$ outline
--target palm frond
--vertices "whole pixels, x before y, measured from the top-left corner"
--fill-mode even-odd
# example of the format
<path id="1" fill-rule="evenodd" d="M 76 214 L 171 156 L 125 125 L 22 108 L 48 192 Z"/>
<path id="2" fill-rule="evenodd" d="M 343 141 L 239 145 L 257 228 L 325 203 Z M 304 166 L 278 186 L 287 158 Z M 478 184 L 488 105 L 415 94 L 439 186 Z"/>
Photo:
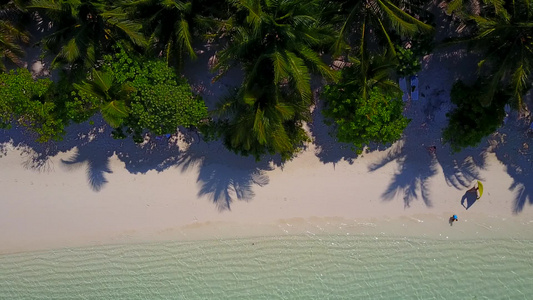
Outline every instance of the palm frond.
<path id="1" fill-rule="evenodd" d="M 292 81 L 294 81 L 296 89 L 302 98 L 306 103 L 310 103 L 311 99 L 310 75 L 308 70 L 303 60 L 291 52 L 286 52 L 286 61 L 290 67 L 289 71 L 292 76 Z"/>
<path id="2" fill-rule="evenodd" d="M 447 3 L 446 12 L 449 16 L 450 15 L 461 10 L 463 7 L 463 0 L 453 0 Z"/>
<path id="3" fill-rule="evenodd" d="M 287 132 L 283 126 L 277 126 L 273 132 L 272 131 L 272 136 L 270 139 L 272 142 L 274 149 L 279 153 L 290 153 L 294 152 L 293 145 L 291 141 L 291 139 L 287 133 Z"/>
<path id="4" fill-rule="evenodd" d="M 521 107 L 523 100 L 522 96 L 525 92 L 527 87 L 528 87 L 530 71 L 526 61 L 526 63 L 520 65 L 515 71 L 512 77 L 511 84 L 513 88 L 513 96 L 517 99 L 519 107 Z"/>
<path id="5" fill-rule="evenodd" d="M 266 131 L 267 131 L 266 127 L 268 127 L 268 123 L 269 119 L 265 118 L 264 112 L 260 109 L 257 109 L 255 115 L 253 129 L 253 131 L 256 136 L 259 143 L 259 144 L 264 145 L 267 143 L 267 136 Z"/>
<path id="6" fill-rule="evenodd" d="M 139 46 L 146 47 L 147 45 L 147 41 L 143 34 L 141 33 L 142 25 L 133 21 L 128 20 L 126 13 L 120 9 L 116 8 L 116 9 L 102 13 L 102 18 L 106 19 L 106 23 L 111 26 L 118 28 L 122 32 L 135 44 Z"/>
<path id="7" fill-rule="evenodd" d="M 25 6 L 28 8 L 39 9 L 44 9 L 44 10 L 60 12 L 64 9 L 60 2 L 53 1 L 47 0 L 32 0 L 29 5 Z"/>
<path id="8" fill-rule="evenodd" d="M 102 91 L 98 89 L 94 85 L 89 82 L 84 82 L 80 84 L 75 83 L 73 84 L 74 88 L 80 91 L 98 99 L 102 102 L 102 103 L 106 101 L 106 94 Z"/>
<path id="9" fill-rule="evenodd" d="M 109 90 L 110 90 L 114 80 L 113 76 L 109 73 L 105 72 L 101 72 L 93 69 L 92 76 L 92 83 L 100 90 L 107 94 Z"/>
<path id="10" fill-rule="evenodd" d="M 283 79 L 285 79 L 289 77 L 289 67 L 285 58 L 283 54 L 277 51 L 276 51 L 270 55 L 270 59 L 272 60 L 272 64 L 274 69 L 274 82 L 277 84 L 281 83 Z"/>
<path id="11" fill-rule="evenodd" d="M 76 38 L 71 38 L 68 43 L 63 47 L 58 55 L 58 57 L 62 57 L 64 58 L 70 63 L 74 62 L 79 56 L 80 58 L 80 50 L 77 43 Z"/>
<path id="12" fill-rule="evenodd" d="M 124 101 L 115 100 L 109 102 L 105 104 L 101 107 L 101 112 L 104 119 L 111 127 L 116 128 L 120 126 L 124 122 L 125 118 L 129 115 L 128 109 Z"/>
<path id="13" fill-rule="evenodd" d="M 275 106 L 275 108 L 282 118 L 286 121 L 292 119 L 294 116 L 296 111 L 295 107 L 286 103 L 277 103 Z"/>
<path id="14" fill-rule="evenodd" d="M 392 26 L 395 31 L 404 36 L 412 36 L 416 33 L 421 31 L 428 32 L 432 31 L 433 27 L 413 17 L 409 14 L 399 8 L 389 1 L 378 0 L 379 5 L 384 12 Z"/>
<path id="15" fill-rule="evenodd" d="M 262 10 L 260 1 L 256 0 L 241 0 L 238 4 L 240 8 L 241 7 L 245 8 L 248 14 L 246 20 L 247 22 L 253 26 L 253 28 L 257 29 L 262 20 Z"/>
<path id="16" fill-rule="evenodd" d="M 315 51 L 303 45 L 298 48 L 298 53 L 313 67 L 311 68 L 316 70 L 326 79 L 335 82 L 339 79 L 340 73 L 334 70 L 327 65 L 322 60 Z"/>
<path id="17" fill-rule="evenodd" d="M 178 41 L 182 48 L 186 48 L 187 52 L 192 59 L 194 59 L 197 57 L 195 52 L 192 46 L 193 40 L 189 29 L 189 25 L 187 21 L 183 19 L 178 23 L 177 37 Z"/>
<path id="18" fill-rule="evenodd" d="M 333 53 L 336 57 L 350 48 L 348 43 L 346 42 L 347 38 L 347 34 L 350 28 L 352 23 L 354 22 L 356 18 L 360 17 L 360 8 L 362 4 L 363 6 L 362 1 L 354 5 L 354 6 L 348 15 L 341 28 L 339 32 L 338 38 L 336 40 L 333 46 Z"/>

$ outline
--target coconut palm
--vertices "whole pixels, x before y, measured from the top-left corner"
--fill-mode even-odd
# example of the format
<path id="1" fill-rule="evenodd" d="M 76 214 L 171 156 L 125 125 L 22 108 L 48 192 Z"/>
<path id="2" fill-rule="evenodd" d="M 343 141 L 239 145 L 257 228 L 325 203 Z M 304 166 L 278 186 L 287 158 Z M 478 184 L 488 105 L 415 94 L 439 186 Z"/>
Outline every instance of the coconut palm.
<path id="1" fill-rule="evenodd" d="M 450 0 L 446 5 L 446 12 L 449 14 L 457 14 L 460 18 L 467 19 L 471 15 L 480 15 L 481 11 L 483 7 L 491 7 L 496 13 L 503 9 L 504 1 L 498 0 L 483 0 L 483 4 L 478 0 Z"/>
<path id="2" fill-rule="evenodd" d="M 181 65 L 185 56 L 195 59 L 196 55 L 193 48 L 193 28 L 195 24 L 199 19 L 194 16 L 198 9 L 193 7 L 193 1 L 165 0 L 138 0 L 140 1 L 126 2 L 125 6 L 131 11 L 133 15 L 146 21 L 145 31 L 149 37 L 148 42 L 150 46 L 149 50 L 159 56 L 163 56 L 169 64 Z"/>
<path id="3" fill-rule="evenodd" d="M 331 27 L 323 24 L 320 19 L 321 13 L 321 2 L 317 0 L 274 1 L 252 0 L 239 0 L 231 2 L 237 10 L 237 15 L 222 23 L 222 30 L 228 34 L 229 45 L 219 53 L 215 70 L 219 70 L 222 74 L 238 61 L 245 72 L 242 88 L 221 105 L 217 113 L 220 118 L 221 131 L 227 146 L 231 149 L 242 154 L 254 154 L 256 158 L 265 153 L 280 153 L 288 159 L 307 138 L 301 127 L 303 121 L 309 120 L 309 109 L 312 97 L 310 82 L 311 72 L 316 71 L 329 80 L 336 80 L 337 74 L 325 64 L 317 53 L 317 49 L 324 48 L 334 41 L 335 35 Z"/>
<path id="4" fill-rule="evenodd" d="M 5 71 L 6 69 L 4 64 L 5 58 L 14 63 L 20 66 L 21 62 L 20 58 L 24 56 L 24 52 L 19 43 L 20 42 L 28 43 L 29 39 L 29 35 L 23 31 L 15 27 L 11 22 L 4 20 L 0 20 L 0 71 Z"/>
<path id="5" fill-rule="evenodd" d="M 18 4 L 12 1 L 8 1 L 7 3 L 0 5 L 0 71 L 5 71 L 6 69 L 4 62 L 7 60 L 17 65 L 22 65 L 21 58 L 25 55 L 20 43 L 29 43 L 29 35 L 27 32 L 15 25 L 17 22 L 17 17 L 20 15 L 21 11 Z"/>
<path id="6" fill-rule="evenodd" d="M 391 31 L 401 36 L 412 36 L 421 32 L 429 32 L 433 30 L 433 27 L 421 21 L 414 17 L 402 8 L 409 7 L 410 11 L 417 8 L 412 4 L 418 1 L 392 0 L 358 0 L 356 1 L 349 1 L 344 4 L 349 12 L 342 25 L 339 37 L 335 43 L 334 48 L 334 53 L 338 55 L 345 53 L 349 48 L 348 43 L 349 36 L 355 33 L 355 38 L 359 40 L 365 38 L 376 37 L 387 45 L 388 50 L 394 58 L 396 52 L 394 48 L 394 44 L 391 37 Z M 371 36 L 370 32 L 374 32 Z"/>
<path id="7" fill-rule="evenodd" d="M 384 94 L 388 96 L 395 97 L 402 93 L 397 82 L 391 79 L 397 66 L 390 52 L 386 50 L 383 54 L 374 55 L 367 50 L 367 43 L 365 38 L 363 37 L 356 57 L 349 56 L 351 66 L 343 70 L 341 83 L 346 85 L 355 87 L 360 97 L 367 99 L 370 92 L 376 87 Z"/>
<path id="8" fill-rule="evenodd" d="M 533 67 L 533 7 L 528 0 L 507 1 L 502 7 L 489 6 L 482 9 L 480 15 L 470 15 L 469 19 L 475 21 L 476 29 L 473 35 L 466 39 L 473 48 L 482 53 L 483 58 L 478 64 L 481 72 L 489 77 L 489 83 L 486 94 L 481 103 L 488 106 L 501 86 L 509 90 L 511 95 L 511 101 L 519 108 L 523 108 L 523 95 L 528 91 L 532 84 L 531 71 Z"/>
<path id="9" fill-rule="evenodd" d="M 121 8 L 108 6 L 104 0 L 65 0 L 61 1 L 47 0 L 33 0 L 27 8 L 39 10 L 51 19 L 53 26 L 53 33 L 43 39 L 46 49 L 56 55 L 53 63 L 53 67 L 65 64 L 71 67 L 91 68 L 102 53 L 119 40 L 124 38 L 139 46 L 145 46 L 146 42 L 144 36 L 140 33 L 141 25 L 128 19 L 127 15 Z"/>
<path id="10" fill-rule="evenodd" d="M 93 69 L 90 80 L 85 81 L 81 84 L 74 84 L 74 87 L 82 93 L 86 94 L 81 96 L 92 97 L 97 99 L 100 104 L 100 110 L 105 121 L 114 128 L 120 127 L 129 114 L 129 110 L 127 104 L 130 95 L 134 90 L 128 83 L 118 84 L 115 80 L 112 74 L 105 72 L 98 71 Z"/>

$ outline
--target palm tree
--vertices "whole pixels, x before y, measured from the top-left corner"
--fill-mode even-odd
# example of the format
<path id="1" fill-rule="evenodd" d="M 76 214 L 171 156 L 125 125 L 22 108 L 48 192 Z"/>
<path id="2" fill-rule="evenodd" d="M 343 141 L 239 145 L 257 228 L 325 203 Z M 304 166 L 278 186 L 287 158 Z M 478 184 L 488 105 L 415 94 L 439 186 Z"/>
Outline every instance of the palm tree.
<path id="1" fill-rule="evenodd" d="M 58 66 L 64 64 L 74 67 L 92 68 L 102 52 L 124 37 L 135 45 L 144 47 L 146 43 L 144 36 L 140 33 L 141 25 L 128 19 L 127 14 L 118 7 L 109 7 L 104 0 L 67 0 L 63 1 L 45 0 L 33 0 L 28 7 L 42 12 L 50 18 L 55 29 L 52 34 L 44 38 L 46 49 L 56 55 L 52 66 Z"/>
<path id="2" fill-rule="evenodd" d="M 17 65 L 22 65 L 21 59 L 24 55 L 24 52 L 19 43 L 28 43 L 30 35 L 27 32 L 15 25 L 17 17 L 19 16 L 21 11 L 18 5 L 12 1 L 8 1 L 8 2 L 0 6 L 0 71 L 7 71 L 4 63 L 6 59 Z"/>
<path id="3" fill-rule="evenodd" d="M 0 71 L 5 71 L 6 69 L 4 63 L 5 59 L 6 59 L 20 66 L 21 62 L 20 58 L 24 56 L 24 52 L 18 43 L 21 42 L 27 43 L 29 40 L 29 35 L 23 31 L 19 30 L 8 21 L 0 20 Z"/>
<path id="4" fill-rule="evenodd" d="M 353 57 L 349 56 L 350 60 L 351 66 L 343 70 L 341 83 L 355 88 L 360 96 L 365 100 L 368 96 L 375 86 L 385 95 L 393 97 L 399 96 L 402 92 L 397 82 L 391 79 L 393 75 L 397 65 L 390 52 L 386 50 L 383 54 L 373 55 L 368 51 L 366 40 L 363 35 L 359 48 L 358 55 Z"/>
<path id="5" fill-rule="evenodd" d="M 100 110 L 104 119 L 111 127 L 116 128 L 120 127 L 130 113 L 127 104 L 130 95 L 134 90 L 128 83 L 118 84 L 115 80 L 112 74 L 105 72 L 101 72 L 93 69 L 90 80 L 85 81 L 81 84 L 74 84 L 74 87 L 86 95 L 85 96 L 96 98 L 100 103 Z"/>
<path id="6" fill-rule="evenodd" d="M 309 120 L 309 108 L 312 98 L 310 83 L 310 72 L 315 71 L 330 80 L 336 80 L 337 74 L 324 63 L 316 51 L 326 47 L 334 41 L 335 35 L 333 29 L 320 21 L 321 9 L 321 2 L 317 0 L 306 1 L 300 0 L 286 1 L 238 0 L 232 2 L 238 11 L 236 15 L 222 23 L 222 28 L 229 36 L 229 45 L 219 53 L 215 70 L 219 70 L 222 74 L 236 62 L 241 64 L 245 73 L 243 84 L 240 90 L 222 104 L 216 112 L 221 121 L 219 123 L 224 140 L 229 148 L 244 155 L 253 154 L 258 158 L 265 153 L 281 153 L 285 159 L 289 158 L 308 137 L 301 127 L 303 121 Z"/>
<path id="7" fill-rule="evenodd" d="M 490 105 L 496 93 L 502 86 L 510 91 L 510 102 L 514 102 L 515 106 L 520 109 L 524 108 L 523 95 L 530 89 L 532 82 L 530 75 L 533 68 L 533 7 L 528 0 L 507 1 L 503 6 L 497 6 L 498 1 L 492 1 L 496 3 L 481 10 L 480 15 L 469 15 L 469 19 L 474 21 L 477 27 L 473 35 L 466 39 L 470 46 L 483 54 L 483 58 L 478 64 L 481 72 L 486 71 L 489 81 L 486 94 L 481 100 L 483 105 Z"/>
<path id="8" fill-rule="evenodd" d="M 470 15 L 480 15 L 482 7 L 487 5 L 496 11 L 503 9 L 504 1 L 498 0 L 484 0 L 483 3 L 480 3 L 480 0 L 451 0 L 446 5 L 446 13 L 451 14 L 456 14 L 461 18 L 468 19 Z"/>
<path id="9" fill-rule="evenodd" d="M 340 34 L 334 46 L 334 53 L 338 55 L 342 54 L 350 48 L 348 40 L 350 35 L 355 33 L 355 38 L 359 40 L 366 38 L 374 37 L 374 35 L 368 34 L 372 31 L 378 39 L 384 42 L 392 56 L 395 57 L 396 53 L 391 36 L 391 31 L 402 36 L 412 36 L 421 32 L 429 32 L 433 30 L 431 26 L 417 19 L 401 8 L 409 7 L 412 11 L 417 7 L 412 5 L 412 1 L 399 0 L 395 1 L 391 0 L 358 0 L 352 5 L 350 1 L 346 2 L 349 12 L 340 30 Z"/>

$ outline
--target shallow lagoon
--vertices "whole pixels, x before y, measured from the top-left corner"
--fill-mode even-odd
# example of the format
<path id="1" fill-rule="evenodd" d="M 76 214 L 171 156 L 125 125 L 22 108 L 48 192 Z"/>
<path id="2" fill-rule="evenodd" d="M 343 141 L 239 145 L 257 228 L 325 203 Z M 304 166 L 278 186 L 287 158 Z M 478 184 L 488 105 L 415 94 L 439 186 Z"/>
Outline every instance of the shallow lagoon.
<path id="1" fill-rule="evenodd" d="M 533 241 L 514 239 L 485 239 L 457 240 L 384 236 L 329 234 L 306 234 L 302 235 L 138 244 L 65 249 L 52 251 L 0 255 L 0 294 L 2 299 L 259 299 L 504 299 L 528 299 L 533 293 Z"/>

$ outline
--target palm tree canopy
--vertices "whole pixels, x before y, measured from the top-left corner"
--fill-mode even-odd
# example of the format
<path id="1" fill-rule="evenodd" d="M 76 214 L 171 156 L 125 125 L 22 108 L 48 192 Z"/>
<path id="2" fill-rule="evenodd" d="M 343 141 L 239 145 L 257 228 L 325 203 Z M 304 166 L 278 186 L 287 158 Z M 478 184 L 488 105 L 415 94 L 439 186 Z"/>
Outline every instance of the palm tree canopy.
<path id="1" fill-rule="evenodd" d="M 349 35 L 355 32 L 357 39 L 363 39 L 367 30 L 372 30 L 376 33 L 378 38 L 385 42 L 388 46 L 388 51 L 395 55 L 394 45 L 391 39 L 390 31 L 394 31 L 401 36 L 412 36 L 420 32 L 431 32 L 433 27 L 417 19 L 403 9 L 405 5 L 404 1 L 380 0 L 359 0 L 354 2 L 347 2 L 348 7 L 351 7 L 347 16 L 341 27 L 339 36 L 334 45 L 334 54 L 339 55 L 349 48 L 347 41 Z"/>
<path id="2" fill-rule="evenodd" d="M 371 55 L 365 52 L 364 56 L 359 59 L 351 57 L 352 66 L 342 71 L 343 77 L 341 81 L 345 84 L 356 87 L 358 93 L 363 99 L 367 99 L 371 91 L 376 87 L 378 88 L 381 93 L 394 98 L 400 97 L 402 92 L 397 82 L 391 79 L 396 66 L 391 58 L 391 55 L 386 52 L 384 54 L 378 55 Z"/>
<path id="3" fill-rule="evenodd" d="M 50 18 L 55 29 L 53 33 L 43 39 L 47 49 L 56 55 L 53 65 L 57 66 L 62 63 L 66 63 L 72 66 L 78 64 L 86 68 L 92 67 L 99 56 L 101 51 L 112 45 L 121 38 L 125 38 L 137 46 L 144 47 L 146 43 L 144 36 L 140 33 L 141 25 L 128 19 L 127 14 L 117 7 L 109 7 L 104 0 L 64 0 L 60 1 L 48 0 L 33 0 L 28 7 L 42 12 Z"/>
<path id="4" fill-rule="evenodd" d="M 17 65 L 22 65 L 21 57 L 25 54 L 20 44 L 29 42 L 30 35 L 25 30 L 16 25 L 21 22 L 19 19 L 21 11 L 20 6 L 12 1 L 9 1 L 5 4 L 0 5 L 0 71 L 6 71 L 4 63 L 6 59 Z"/>
<path id="5" fill-rule="evenodd" d="M 120 126 L 129 115 L 129 109 L 127 105 L 130 93 L 135 90 L 128 84 L 118 84 L 110 73 L 98 71 L 93 69 L 90 80 L 85 81 L 81 84 L 74 84 L 75 88 L 89 96 L 93 97 L 99 100 L 100 104 L 100 109 L 103 117 L 112 127 L 116 128 Z"/>
<path id="6" fill-rule="evenodd" d="M 231 3 L 239 10 L 237 15 L 225 21 L 223 25 L 231 32 L 231 45 L 219 53 L 219 61 L 215 69 L 225 71 L 235 59 L 242 63 L 247 77 L 246 81 L 247 89 L 252 88 L 251 84 L 265 77 L 278 85 L 282 83 L 288 83 L 295 87 L 304 100 L 309 101 L 311 97 L 309 82 L 310 77 L 309 71 L 317 71 L 327 79 L 336 80 L 337 74 L 322 61 L 316 50 L 331 44 L 334 40 L 335 34 L 331 27 L 322 23 L 320 19 L 321 11 L 321 2 L 316 0 L 308 1 L 297 0 L 290 1 L 236 0 Z"/>
<path id="7" fill-rule="evenodd" d="M 533 65 L 533 19 L 533 7 L 528 0 L 510 2 L 501 7 L 490 7 L 490 9 L 482 10 L 481 15 L 472 15 L 468 17 L 476 23 L 477 29 L 474 35 L 467 40 L 472 47 L 483 52 L 484 58 L 477 64 L 481 68 L 486 67 L 491 70 L 489 87 L 483 101 L 484 106 L 490 104 L 496 92 L 502 84 L 509 89 L 513 99 L 519 108 L 523 108 L 523 96 L 531 86 L 532 80 L 530 76 Z"/>
<path id="8" fill-rule="evenodd" d="M 139 0 L 125 4 L 132 14 L 140 19 L 145 20 L 145 31 L 149 37 L 148 43 L 150 47 L 149 50 L 158 56 L 163 56 L 169 64 L 174 63 L 178 66 L 181 66 L 185 55 L 193 59 L 197 58 L 193 46 L 193 36 L 194 26 L 201 20 L 195 15 L 198 10 L 194 6 L 197 1 L 161 0 Z"/>
<path id="9" fill-rule="evenodd" d="M 226 145 L 231 149 L 244 155 L 253 154 L 256 158 L 265 153 L 280 153 L 285 160 L 292 156 L 296 150 L 307 137 L 301 126 L 303 121 L 309 120 L 312 95 L 310 83 L 310 72 L 316 72 L 330 80 L 336 80 L 339 75 L 323 62 L 317 51 L 328 47 L 335 40 L 335 33 L 332 28 L 320 21 L 323 7 L 319 0 L 302 1 L 233 0 L 232 4 L 238 11 L 235 15 L 221 24 L 222 31 L 229 33 L 228 38 L 229 45 L 219 53 L 215 70 L 219 70 L 222 74 L 236 62 L 241 64 L 245 73 L 243 84 L 241 89 L 223 102 L 215 113 L 223 120 L 223 134 Z"/>

